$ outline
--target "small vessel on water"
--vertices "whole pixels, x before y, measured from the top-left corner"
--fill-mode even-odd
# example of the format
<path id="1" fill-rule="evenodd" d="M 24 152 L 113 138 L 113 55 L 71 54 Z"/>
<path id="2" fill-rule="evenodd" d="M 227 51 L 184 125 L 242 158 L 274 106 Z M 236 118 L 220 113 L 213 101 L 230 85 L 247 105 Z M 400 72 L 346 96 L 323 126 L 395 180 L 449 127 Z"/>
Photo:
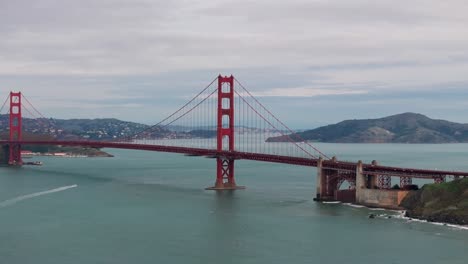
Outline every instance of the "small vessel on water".
<path id="1" fill-rule="evenodd" d="M 26 162 L 22 164 L 25 165 L 29 165 L 42 166 L 43 164 L 43 162 L 41 161 L 33 161 L 31 162 Z"/>

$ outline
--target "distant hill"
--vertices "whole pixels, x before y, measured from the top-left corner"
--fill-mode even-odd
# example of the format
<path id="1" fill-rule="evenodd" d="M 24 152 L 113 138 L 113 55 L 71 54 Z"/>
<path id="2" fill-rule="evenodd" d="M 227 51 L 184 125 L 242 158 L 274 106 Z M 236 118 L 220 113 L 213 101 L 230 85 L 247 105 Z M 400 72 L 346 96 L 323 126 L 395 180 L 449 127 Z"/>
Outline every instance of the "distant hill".
<path id="1" fill-rule="evenodd" d="M 432 119 L 421 114 L 413 113 L 403 113 L 382 118 L 376 119 L 346 120 L 339 123 L 297 133 L 289 135 L 293 140 L 298 141 L 304 140 L 320 142 L 351 143 L 455 143 L 468 142 L 468 124 L 463 124 L 440 120 Z M 289 141 L 285 136 L 267 138 L 267 142 L 278 142 Z"/>
<path id="2" fill-rule="evenodd" d="M 123 121 L 111 118 L 95 119 L 48 119 L 44 118 L 40 119 L 35 119 L 23 118 L 23 129 L 25 134 L 34 135 L 49 135 L 56 139 L 63 140 L 77 140 L 81 139 L 98 140 L 103 140 L 122 139 L 136 134 L 150 127 L 144 124 Z M 149 138 L 196 138 L 213 137 L 216 135 L 215 131 L 199 129 L 191 131 L 175 131 L 169 128 L 153 128 L 140 135 Z M 0 134 L 4 139 L 6 135 L 4 132 L 8 131 L 9 123 L 9 115 L 0 115 Z"/>

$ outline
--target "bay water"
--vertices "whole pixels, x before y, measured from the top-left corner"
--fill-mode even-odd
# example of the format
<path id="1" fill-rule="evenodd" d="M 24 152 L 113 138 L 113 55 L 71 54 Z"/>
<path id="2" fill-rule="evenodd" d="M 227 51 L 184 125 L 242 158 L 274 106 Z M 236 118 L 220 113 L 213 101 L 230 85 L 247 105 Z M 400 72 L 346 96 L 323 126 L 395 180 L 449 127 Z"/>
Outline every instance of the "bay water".
<path id="1" fill-rule="evenodd" d="M 316 203 L 312 200 L 315 195 L 315 168 L 247 161 L 236 161 L 236 177 L 238 185 L 245 185 L 247 189 L 230 192 L 205 191 L 205 187 L 213 185 L 215 177 L 215 159 L 174 154 L 127 150 L 105 149 L 115 158 L 70 158 L 36 157 L 32 159 L 44 162 L 44 166 L 0 167 L 0 264 L 146 263 L 388 263 L 464 263 L 468 263 L 468 230 L 452 227 L 399 219 L 396 212 L 355 207 L 349 205 Z M 331 156 L 336 155 L 338 159 L 369 162 L 375 158 L 380 164 L 435 169 L 468 170 L 468 144 L 409 145 L 405 144 L 317 144 L 318 148 Z M 395 216 L 368 219 L 370 213 Z"/>

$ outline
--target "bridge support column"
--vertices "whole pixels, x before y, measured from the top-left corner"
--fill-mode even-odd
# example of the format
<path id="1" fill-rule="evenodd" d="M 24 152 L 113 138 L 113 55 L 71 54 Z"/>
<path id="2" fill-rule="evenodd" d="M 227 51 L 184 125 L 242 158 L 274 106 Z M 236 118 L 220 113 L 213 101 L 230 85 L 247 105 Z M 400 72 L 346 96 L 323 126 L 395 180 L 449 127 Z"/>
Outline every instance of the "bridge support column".
<path id="1" fill-rule="evenodd" d="M 356 166 L 356 201 L 357 203 L 361 203 L 364 199 L 363 194 L 363 190 L 366 189 L 366 183 L 367 179 L 366 178 L 363 174 L 363 165 L 361 160 L 359 160 Z"/>
<path id="2" fill-rule="evenodd" d="M 231 159 L 223 157 L 218 157 L 217 160 L 217 175 L 216 179 L 215 186 L 206 188 L 208 190 L 228 190 L 243 189 L 246 187 L 242 186 L 237 186 L 235 181 L 234 174 L 234 159 Z"/>
<path id="3" fill-rule="evenodd" d="M 223 152 L 234 152 L 234 78 L 232 75 L 229 77 L 224 77 L 220 75 L 218 78 L 218 95 L 217 118 L 217 150 L 220 156 L 217 157 L 217 173 L 215 186 L 206 188 L 208 190 L 225 190 L 244 189 L 245 187 L 236 185 L 234 174 L 234 158 L 222 156 Z"/>
<path id="4" fill-rule="evenodd" d="M 403 189 L 408 185 L 411 185 L 412 183 L 412 178 L 410 177 L 406 177 L 402 176 L 401 178 L 400 176 L 400 188 Z"/>
<path id="5" fill-rule="evenodd" d="M 326 192 L 325 191 L 323 188 L 325 181 L 325 177 L 324 179 L 325 173 L 323 169 L 323 159 L 321 156 L 317 162 L 317 167 L 316 186 L 316 198 L 313 200 L 318 201 L 319 201 L 322 199 L 322 195 Z"/>
<path id="6" fill-rule="evenodd" d="M 376 187 L 380 189 L 390 189 L 391 187 L 391 176 L 385 175 L 377 175 L 379 176 L 373 175 L 369 175 L 369 183 L 368 188 L 371 189 L 375 189 Z M 373 159 L 372 164 L 374 166 L 378 165 L 378 163 L 375 159 L 374 161 Z"/>
<path id="7" fill-rule="evenodd" d="M 385 175 L 379 175 L 378 178 L 378 185 L 380 189 L 390 189 L 391 187 L 391 176 Z"/>
<path id="8" fill-rule="evenodd" d="M 435 184 L 446 182 L 446 175 L 442 175 L 440 176 L 434 176 L 434 183 L 437 183 Z"/>
<path id="9" fill-rule="evenodd" d="M 21 98 L 22 100 L 21 92 L 16 93 L 14 92 L 10 92 L 10 106 L 9 123 L 10 131 L 9 136 L 10 142 L 18 141 L 22 141 L 22 125 Z M 9 143 L 9 156 L 8 165 L 22 165 L 23 161 L 21 155 L 21 145 L 18 143 Z"/>
<path id="10" fill-rule="evenodd" d="M 367 188 L 372 189 L 380 188 L 379 187 L 379 177 L 376 175 L 368 175 L 367 178 L 367 185 L 366 183 Z M 374 166 L 378 165 L 378 162 L 375 160 L 374 160 L 370 163 Z"/>

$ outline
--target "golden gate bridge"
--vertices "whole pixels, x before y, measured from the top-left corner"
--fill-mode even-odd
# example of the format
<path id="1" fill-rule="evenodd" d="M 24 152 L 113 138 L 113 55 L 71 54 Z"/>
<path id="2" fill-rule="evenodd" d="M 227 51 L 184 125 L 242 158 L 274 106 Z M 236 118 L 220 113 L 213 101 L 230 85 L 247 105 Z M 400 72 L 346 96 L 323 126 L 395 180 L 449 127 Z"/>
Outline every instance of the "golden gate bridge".
<path id="1" fill-rule="evenodd" d="M 400 188 L 410 187 L 413 178 L 430 179 L 437 183 L 445 182 L 448 177 L 455 179 L 468 176 L 468 172 L 446 171 L 396 167 L 379 165 L 376 161 L 369 164 L 360 162 L 340 161 L 335 157 L 331 158 L 310 143 L 304 140 L 271 112 L 240 82 L 232 76 L 223 76 L 219 75 L 186 103 L 161 121 L 131 135 L 125 135 L 108 140 L 90 140 L 83 138 L 68 140 L 59 139 L 35 140 L 23 138 L 23 113 L 35 118 L 43 128 L 35 132 L 46 133 L 52 119 L 45 118 L 21 92 L 10 92 L 0 111 L 9 103 L 8 111 L 9 121 L 7 138 L 1 139 L 0 143 L 5 151 L 8 165 L 13 166 L 23 166 L 21 148 L 27 145 L 49 145 L 129 149 L 185 154 L 191 156 L 204 156 L 216 159 L 216 176 L 214 186 L 207 188 L 213 190 L 232 190 L 244 188 L 235 182 L 235 160 L 246 160 L 279 163 L 303 166 L 317 167 L 317 199 L 322 200 L 347 200 L 355 201 L 360 189 L 390 189 L 392 177 L 400 177 Z M 187 136 L 187 133 L 178 133 L 170 132 L 175 126 L 187 132 L 197 131 L 200 136 Z M 340 186 L 347 181 L 350 187 L 346 195 L 340 195 Z M 268 137 L 282 137 L 285 142 L 267 142 Z M 202 136 L 211 132 L 214 136 Z"/>

